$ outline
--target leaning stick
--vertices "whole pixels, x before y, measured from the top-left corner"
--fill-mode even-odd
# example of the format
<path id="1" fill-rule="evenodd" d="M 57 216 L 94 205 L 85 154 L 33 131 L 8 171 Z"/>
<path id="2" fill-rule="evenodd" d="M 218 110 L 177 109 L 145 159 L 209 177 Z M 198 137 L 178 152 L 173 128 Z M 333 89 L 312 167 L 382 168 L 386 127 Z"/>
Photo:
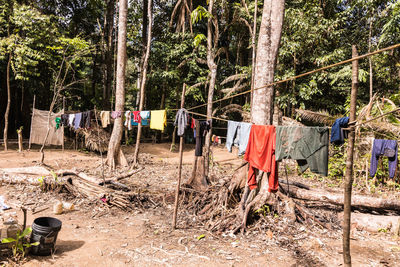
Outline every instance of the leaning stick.
<path id="1" fill-rule="evenodd" d="M 177 213 L 178 207 L 179 195 L 181 180 L 182 167 L 183 151 L 183 136 L 184 135 L 180 136 L 179 156 L 178 181 L 176 190 L 175 195 L 175 201 L 173 217 L 173 224 L 172 222 L 173 229 L 176 229 Z M 186 84 L 183 84 L 182 94 L 181 99 L 181 108 L 185 107 L 184 106 L 184 104 L 185 94 Z"/>

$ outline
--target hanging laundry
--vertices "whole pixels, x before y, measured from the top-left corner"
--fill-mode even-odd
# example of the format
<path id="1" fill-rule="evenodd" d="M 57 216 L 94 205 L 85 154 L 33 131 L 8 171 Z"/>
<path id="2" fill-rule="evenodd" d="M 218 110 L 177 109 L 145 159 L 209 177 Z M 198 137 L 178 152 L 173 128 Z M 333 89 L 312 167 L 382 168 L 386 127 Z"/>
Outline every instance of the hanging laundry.
<path id="1" fill-rule="evenodd" d="M 141 122 L 140 111 L 133 111 L 132 114 L 132 118 L 133 122 L 138 123 L 140 123 Z"/>
<path id="2" fill-rule="evenodd" d="M 256 169 L 268 173 L 269 186 L 268 191 L 270 192 L 274 192 L 278 190 L 279 183 L 278 182 L 278 170 L 276 167 L 275 154 L 276 134 L 276 130 L 275 126 L 269 125 L 252 125 L 250 133 L 247 147 L 244 158 L 249 163 L 248 182 L 247 180 L 248 185 L 251 190 L 257 188 L 256 173 Z"/>
<path id="3" fill-rule="evenodd" d="M 195 124 L 196 134 L 195 138 L 196 142 L 195 151 L 195 156 L 202 156 L 202 150 L 204 143 L 203 138 L 204 140 L 204 136 L 206 136 L 211 127 L 211 121 L 212 120 L 204 121 L 195 120 Z"/>
<path id="4" fill-rule="evenodd" d="M 76 113 L 75 116 L 74 124 L 74 128 L 76 131 L 79 127 L 80 129 L 80 125 L 82 117 L 82 113 Z"/>
<path id="5" fill-rule="evenodd" d="M 75 114 L 69 114 L 69 126 L 73 127 L 74 125 L 75 118 Z"/>
<path id="6" fill-rule="evenodd" d="M 156 111 L 151 111 L 151 115 L 150 128 L 153 129 L 164 131 L 164 127 L 165 127 L 167 123 L 166 116 L 166 110 L 154 110 Z"/>
<path id="7" fill-rule="evenodd" d="M 238 155 L 241 156 L 245 153 L 247 146 L 250 132 L 252 125 L 251 123 L 242 122 L 228 121 L 227 137 L 226 146 L 227 147 L 229 152 L 232 152 L 232 145 L 238 146 L 239 148 Z"/>
<path id="8" fill-rule="evenodd" d="M 61 117 L 57 117 L 55 118 L 56 126 L 55 124 L 56 129 L 60 129 L 59 128 L 61 124 Z"/>
<path id="9" fill-rule="evenodd" d="M 110 111 L 101 111 L 100 116 L 102 127 L 105 128 L 111 123 L 110 120 Z"/>
<path id="10" fill-rule="evenodd" d="M 188 123 L 188 114 L 186 109 L 182 108 L 177 111 L 174 126 L 177 126 L 178 130 L 177 131 L 178 136 L 183 136 Z"/>
<path id="11" fill-rule="evenodd" d="M 62 126 L 67 127 L 68 125 L 69 119 L 69 115 L 67 114 L 62 114 L 61 117 L 61 125 L 64 125 Z"/>
<path id="12" fill-rule="evenodd" d="M 132 112 L 130 111 L 126 111 L 125 114 L 125 119 L 124 126 L 128 128 L 128 130 L 131 130 L 132 129 L 132 125 L 131 121 L 132 117 L 130 116 L 132 116 Z"/>
<path id="13" fill-rule="evenodd" d="M 141 111 L 140 114 L 142 126 L 148 126 L 150 123 L 150 111 Z"/>
<path id="14" fill-rule="evenodd" d="M 91 126 L 92 112 L 90 111 L 85 111 L 87 112 L 82 112 L 82 117 L 80 125 L 81 128 L 89 129 Z"/>
<path id="15" fill-rule="evenodd" d="M 309 168 L 311 172 L 327 176 L 328 172 L 328 158 L 329 136 L 329 129 L 326 127 L 310 127 L 288 126 L 278 126 L 276 129 L 276 148 L 275 153 L 276 157 L 276 161 L 280 161 L 283 159 L 291 159 L 296 160 L 300 168 L 301 172 L 303 172 Z"/>
<path id="16" fill-rule="evenodd" d="M 332 126 L 331 134 L 331 138 L 330 142 L 336 144 L 336 145 L 340 145 L 344 143 L 344 139 L 347 138 L 347 131 L 346 131 L 341 128 L 346 128 L 348 127 L 349 117 L 344 117 L 336 120 Z"/>
<path id="17" fill-rule="evenodd" d="M 393 179 L 397 168 L 398 156 L 397 141 L 395 140 L 375 139 L 373 143 L 373 146 L 371 155 L 370 172 L 370 177 L 374 177 L 376 173 L 379 159 L 380 156 L 384 156 L 388 157 L 389 177 Z"/>
<path id="18" fill-rule="evenodd" d="M 232 150 L 232 145 L 234 144 L 235 140 L 235 138 L 240 122 L 232 121 L 228 121 L 227 129 L 226 146 L 226 147 L 231 154 Z"/>
<path id="19" fill-rule="evenodd" d="M 112 111 L 111 116 L 114 120 L 115 119 L 118 118 L 122 116 L 122 111 Z"/>

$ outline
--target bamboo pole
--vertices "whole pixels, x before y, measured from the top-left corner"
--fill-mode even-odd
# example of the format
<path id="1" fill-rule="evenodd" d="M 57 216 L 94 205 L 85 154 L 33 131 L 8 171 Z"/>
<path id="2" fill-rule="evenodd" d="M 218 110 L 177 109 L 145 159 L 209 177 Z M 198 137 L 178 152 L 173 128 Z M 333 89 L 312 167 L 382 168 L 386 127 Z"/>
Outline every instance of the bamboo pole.
<path id="1" fill-rule="evenodd" d="M 177 213 L 178 209 L 179 195 L 181 180 L 182 169 L 183 149 L 183 136 L 184 135 L 180 136 L 179 156 L 178 179 L 177 186 L 175 194 L 175 200 L 173 218 L 173 229 L 176 229 Z M 184 82 L 183 86 L 181 100 L 181 108 L 183 108 L 184 107 L 185 93 L 186 88 L 186 84 Z"/>
<path id="2" fill-rule="evenodd" d="M 30 152 L 31 147 L 31 143 L 32 127 L 34 115 L 35 106 L 36 96 L 37 95 L 34 95 L 33 102 L 32 112 L 31 123 L 30 130 L 29 145 L 28 149 Z"/>
<path id="3" fill-rule="evenodd" d="M 355 143 L 355 128 L 351 128 L 348 138 L 347 157 L 346 164 L 345 181 L 344 204 L 343 229 L 343 256 L 344 266 L 349 267 L 351 266 L 350 239 L 351 217 L 351 197 L 352 193 L 353 173 L 354 141 Z M 358 60 L 354 60 L 356 61 L 352 61 L 352 85 L 351 92 L 350 115 L 350 121 L 356 121 L 356 107 L 358 84 Z M 356 45 L 352 45 L 352 57 L 355 58 L 358 56 Z"/>

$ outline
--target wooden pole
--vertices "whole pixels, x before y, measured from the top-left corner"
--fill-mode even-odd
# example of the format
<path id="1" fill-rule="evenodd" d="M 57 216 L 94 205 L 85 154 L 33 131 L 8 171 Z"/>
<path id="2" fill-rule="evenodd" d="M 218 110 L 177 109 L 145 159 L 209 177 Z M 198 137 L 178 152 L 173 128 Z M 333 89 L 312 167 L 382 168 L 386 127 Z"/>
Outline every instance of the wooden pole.
<path id="1" fill-rule="evenodd" d="M 62 123 L 62 152 L 64 152 L 64 126 Z M 65 98 L 63 95 L 63 110 L 62 108 L 64 115 L 65 113 Z"/>
<path id="2" fill-rule="evenodd" d="M 173 229 L 176 229 L 177 214 L 178 208 L 179 195 L 181 180 L 182 169 L 183 149 L 183 136 L 184 135 L 180 136 L 179 156 L 178 179 L 177 186 L 176 190 L 175 195 L 175 201 L 173 217 Z M 186 84 L 183 84 L 182 94 L 181 99 L 181 108 L 185 107 L 184 106 L 185 94 L 186 87 Z"/>
<path id="3" fill-rule="evenodd" d="M 349 267 L 351 266 L 350 239 L 351 217 L 351 197 L 352 193 L 353 173 L 353 160 L 354 152 L 355 132 L 355 128 L 351 128 L 348 137 L 347 157 L 346 164 L 345 181 L 344 204 L 343 229 L 343 254 L 344 266 Z M 356 61 L 352 61 L 352 82 L 351 95 L 350 112 L 350 116 L 349 121 L 356 121 L 356 105 L 358 85 L 358 60 L 354 60 Z M 356 45 L 352 45 L 352 57 L 354 58 L 358 56 Z"/>
<path id="4" fill-rule="evenodd" d="M 23 143 L 22 130 L 22 126 L 17 130 L 18 140 L 18 147 L 19 147 L 18 151 L 19 153 L 23 151 Z"/>
<path id="5" fill-rule="evenodd" d="M 31 122 L 30 133 L 29 142 L 29 146 L 28 150 L 30 151 L 31 147 L 31 140 L 32 130 L 32 126 L 33 122 L 34 114 L 35 105 L 36 95 L 34 95 L 33 102 L 32 113 Z"/>

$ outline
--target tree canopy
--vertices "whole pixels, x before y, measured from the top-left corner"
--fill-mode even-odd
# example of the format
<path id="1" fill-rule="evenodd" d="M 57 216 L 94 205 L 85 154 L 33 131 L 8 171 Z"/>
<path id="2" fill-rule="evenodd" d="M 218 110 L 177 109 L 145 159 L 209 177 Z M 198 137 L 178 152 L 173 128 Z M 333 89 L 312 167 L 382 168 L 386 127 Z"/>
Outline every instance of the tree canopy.
<path id="1" fill-rule="evenodd" d="M 7 96 L 6 75 L 7 63 L 11 54 L 10 87 L 11 91 L 10 130 L 24 126 L 25 135 L 29 132 L 30 112 L 34 95 L 38 96 L 36 104 L 37 108 L 48 109 L 59 70 L 64 59 L 62 96 L 66 98 L 66 107 L 70 110 L 110 109 L 109 102 L 114 103 L 116 39 L 118 7 L 113 1 L 114 13 L 112 21 L 111 47 L 113 60 L 107 61 L 105 56 L 107 37 L 106 31 L 107 1 L 99 0 L 32 0 L 19 1 L 0 0 L 0 113 L 5 114 Z M 178 1 L 154 0 L 152 38 L 146 86 L 144 109 L 177 108 L 183 83 L 188 84 L 185 105 L 189 107 L 207 103 L 210 70 L 207 64 L 207 19 L 212 18 L 214 36 L 212 48 L 217 69 L 214 100 L 237 94 L 250 89 L 252 65 L 252 30 L 255 1 L 242 0 L 228 1 L 215 1 L 212 14 L 207 12 L 207 2 L 191 0 Z M 400 43 L 400 2 L 395 0 L 342 1 L 326 0 L 286 0 L 284 22 L 275 80 L 282 80 L 324 66 L 351 58 L 351 45 L 356 44 L 360 54 Z M 285 116 L 296 118 L 296 108 L 318 111 L 324 110 L 332 115 L 345 115 L 349 110 L 351 79 L 351 65 L 347 64 L 278 85 L 276 101 Z M 399 86 L 400 82 L 400 51 L 396 49 L 371 56 L 371 62 L 366 59 L 360 61 L 359 80 L 359 103 L 369 103 L 371 85 L 368 78 L 372 72 L 372 92 L 390 99 L 396 104 L 400 104 Z M 143 51 L 145 44 L 143 23 L 147 23 L 146 14 L 146 0 L 129 1 L 127 42 L 126 109 L 137 109 Z M 214 105 L 215 116 L 222 115 L 237 119 L 236 110 L 249 111 L 250 95 L 245 94 Z M 106 65 L 113 70 L 112 85 L 109 94 L 103 94 L 104 70 Z M 262 1 L 258 1 L 257 30 L 261 21 Z M 205 114 L 206 106 L 196 111 Z M 1 117 L 0 124 L 2 129 L 5 120 Z M 62 104 L 60 99 L 55 108 L 60 108 Z"/>

